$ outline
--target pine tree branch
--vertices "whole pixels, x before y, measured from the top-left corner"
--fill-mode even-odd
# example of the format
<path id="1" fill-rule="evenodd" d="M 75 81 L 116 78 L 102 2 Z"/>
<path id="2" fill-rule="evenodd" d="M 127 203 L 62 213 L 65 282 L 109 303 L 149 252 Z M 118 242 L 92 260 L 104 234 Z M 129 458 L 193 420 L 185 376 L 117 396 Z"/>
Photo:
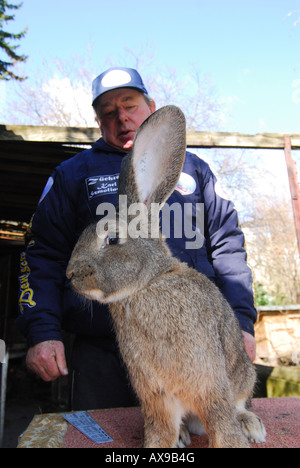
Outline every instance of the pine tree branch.
<path id="1" fill-rule="evenodd" d="M 27 56 L 23 55 L 19 55 L 15 52 L 19 47 L 19 45 L 12 45 L 7 41 L 17 41 L 23 38 L 27 32 L 27 28 L 19 33 L 15 34 L 3 30 L 3 23 L 14 20 L 15 15 L 9 15 L 5 14 L 6 9 L 11 9 L 18 10 L 22 5 L 22 3 L 15 5 L 9 3 L 5 0 L 0 0 L 0 47 L 8 56 L 13 61 L 9 62 L 3 61 L 0 60 L 0 79 L 7 80 L 12 79 L 22 81 L 27 78 L 15 75 L 10 69 L 17 63 L 26 61 Z"/>

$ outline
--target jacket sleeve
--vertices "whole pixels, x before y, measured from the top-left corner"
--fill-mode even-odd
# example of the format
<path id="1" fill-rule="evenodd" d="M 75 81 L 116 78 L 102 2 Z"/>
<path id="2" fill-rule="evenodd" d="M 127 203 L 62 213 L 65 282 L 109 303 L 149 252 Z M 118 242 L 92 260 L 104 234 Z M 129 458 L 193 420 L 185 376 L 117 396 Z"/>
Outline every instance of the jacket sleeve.
<path id="1" fill-rule="evenodd" d="M 43 341 L 54 340 L 61 340 L 62 309 L 66 267 L 74 244 L 75 214 L 67 188 L 62 169 L 58 167 L 49 179 L 31 223 L 27 235 L 27 249 L 21 255 L 19 283 L 20 287 L 19 307 L 20 311 L 16 324 L 27 339 L 29 347 Z"/>
<path id="2" fill-rule="evenodd" d="M 217 179 L 209 169 L 206 175 L 204 183 L 205 215 L 205 235 L 207 242 L 207 250 L 210 261 L 214 269 L 218 286 L 232 307 L 240 323 L 242 330 L 254 335 L 254 324 L 257 318 L 257 313 L 254 304 L 253 286 L 252 273 L 247 264 L 247 256 L 245 248 L 245 238 L 239 226 L 238 215 L 234 205 L 218 187 Z"/>

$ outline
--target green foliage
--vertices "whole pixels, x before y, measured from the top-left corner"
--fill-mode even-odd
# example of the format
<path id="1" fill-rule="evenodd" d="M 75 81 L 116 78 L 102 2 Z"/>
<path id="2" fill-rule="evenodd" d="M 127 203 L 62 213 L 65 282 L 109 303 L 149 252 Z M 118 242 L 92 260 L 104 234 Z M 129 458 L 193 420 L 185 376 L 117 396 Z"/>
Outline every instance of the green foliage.
<path id="1" fill-rule="evenodd" d="M 269 295 L 265 290 L 264 292 L 263 285 L 260 283 L 256 283 L 254 286 L 256 307 L 257 306 L 262 306 L 269 305 L 273 305 L 273 303 Z"/>
<path id="2" fill-rule="evenodd" d="M 4 31 L 4 23 L 14 20 L 15 16 L 11 14 L 7 14 L 7 10 L 16 10 L 20 8 L 22 4 L 13 5 L 5 0 L 0 0 L 0 48 L 5 52 L 8 57 L 9 61 L 4 61 L 0 60 L 0 79 L 7 80 L 13 79 L 21 81 L 27 78 L 18 76 L 10 70 L 16 63 L 21 62 L 25 62 L 27 58 L 25 55 L 18 55 L 16 51 L 20 45 L 12 45 L 9 41 L 17 41 L 23 38 L 27 32 L 27 28 L 21 32 L 17 34 L 11 33 Z"/>

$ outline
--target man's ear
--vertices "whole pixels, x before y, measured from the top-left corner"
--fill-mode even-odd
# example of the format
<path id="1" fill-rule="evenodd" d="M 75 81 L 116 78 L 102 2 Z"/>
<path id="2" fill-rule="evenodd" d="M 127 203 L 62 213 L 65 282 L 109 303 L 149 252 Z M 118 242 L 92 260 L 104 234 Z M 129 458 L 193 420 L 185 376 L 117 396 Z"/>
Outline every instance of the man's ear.
<path id="1" fill-rule="evenodd" d="M 97 122 L 101 135 L 102 133 L 101 124 L 100 120 L 96 114 L 95 119 L 96 123 Z"/>
<path id="2" fill-rule="evenodd" d="M 152 98 L 151 100 L 149 108 L 150 107 L 151 114 L 153 114 L 156 110 L 156 104 L 154 100 Z"/>

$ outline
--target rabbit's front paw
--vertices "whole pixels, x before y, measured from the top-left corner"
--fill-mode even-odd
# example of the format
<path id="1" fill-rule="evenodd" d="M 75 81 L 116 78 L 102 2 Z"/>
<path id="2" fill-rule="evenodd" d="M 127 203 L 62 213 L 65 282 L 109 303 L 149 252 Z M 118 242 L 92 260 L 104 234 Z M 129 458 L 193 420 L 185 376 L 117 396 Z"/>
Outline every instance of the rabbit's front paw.
<path id="1" fill-rule="evenodd" d="M 238 418 L 242 428 L 242 430 L 245 435 L 251 443 L 260 443 L 265 442 L 266 438 L 266 430 L 263 423 L 261 419 L 253 413 L 249 411 L 239 414 Z"/>

